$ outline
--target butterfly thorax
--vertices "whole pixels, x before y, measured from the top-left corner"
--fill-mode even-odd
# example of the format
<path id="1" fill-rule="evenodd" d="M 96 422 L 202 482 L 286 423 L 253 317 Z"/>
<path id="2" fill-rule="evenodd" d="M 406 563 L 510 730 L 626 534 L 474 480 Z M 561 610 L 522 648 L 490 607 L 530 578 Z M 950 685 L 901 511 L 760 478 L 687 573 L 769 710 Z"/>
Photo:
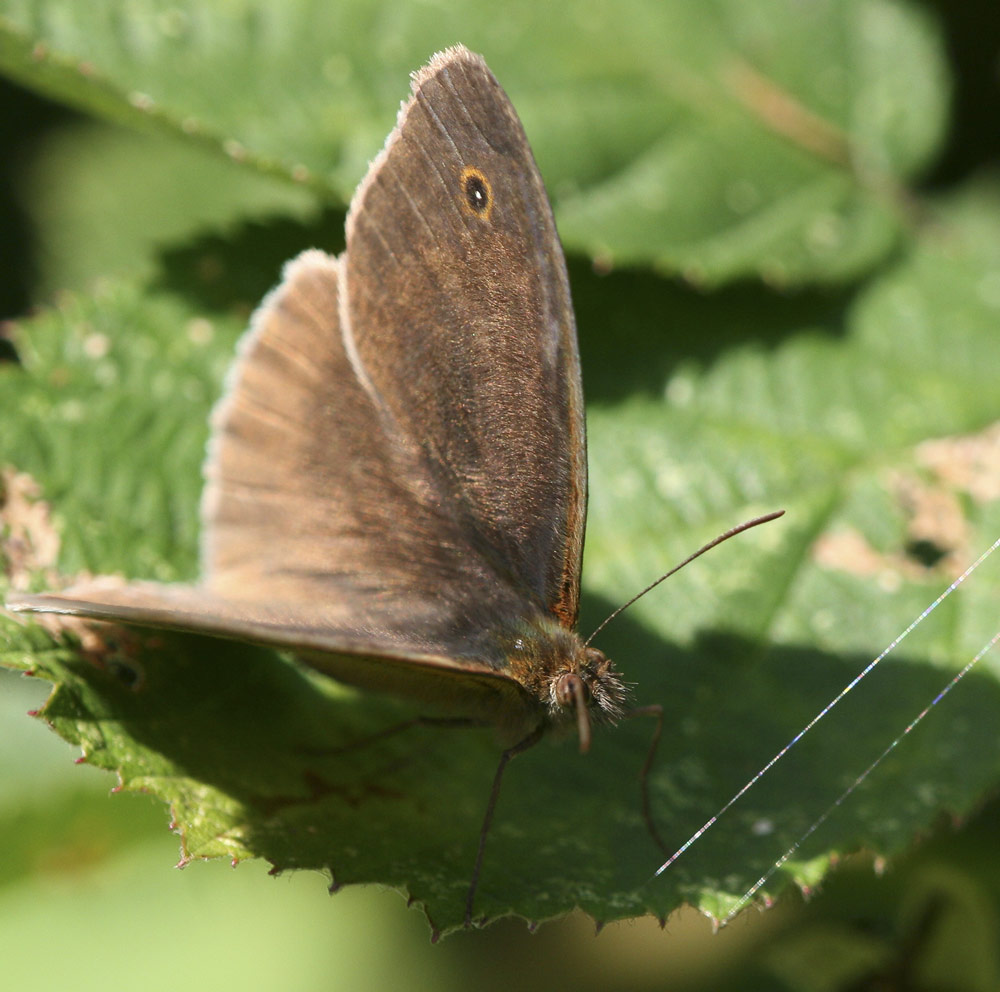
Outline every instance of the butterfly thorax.
<path id="1" fill-rule="evenodd" d="M 508 674 L 541 703 L 548 720 L 552 725 L 576 721 L 581 704 L 596 722 L 615 723 L 622 715 L 627 694 L 625 684 L 609 659 L 599 650 L 586 645 L 576 632 L 567 629 L 556 623 L 547 621 L 530 627 L 512 639 L 506 647 Z"/>

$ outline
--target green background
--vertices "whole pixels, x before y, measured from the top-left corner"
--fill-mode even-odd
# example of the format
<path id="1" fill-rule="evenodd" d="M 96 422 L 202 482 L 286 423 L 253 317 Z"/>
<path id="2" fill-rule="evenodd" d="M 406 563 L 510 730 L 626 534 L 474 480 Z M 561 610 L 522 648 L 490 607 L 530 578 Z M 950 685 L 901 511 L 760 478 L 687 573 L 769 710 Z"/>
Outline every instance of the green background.
<path id="1" fill-rule="evenodd" d="M 283 259 L 312 244 L 339 251 L 345 202 L 391 125 L 410 70 L 456 40 L 482 51 L 521 114 L 551 195 L 570 264 L 588 403 L 592 494 L 585 575 L 584 630 L 699 543 L 748 515 L 783 505 L 787 518 L 706 558 L 632 609 L 601 641 L 646 701 L 666 706 L 668 730 L 652 785 L 658 825 L 679 845 L 1000 532 L 996 383 L 1000 269 L 996 10 L 895 3 L 654 3 L 432 7 L 424 4 L 76 3 L 0 2 L 3 169 L 2 314 L 18 321 L 0 345 L 1 460 L 36 477 L 62 539 L 58 565 L 30 569 L 34 586 L 86 569 L 165 579 L 194 577 L 203 422 L 248 311 L 275 280 Z M 790 888 L 768 914 L 746 913 L 718 936 L 693 912 L 594 929 L 582 912 L 529 934 L 517 918 L 429 946 L 427 926 L 396 892 L 349 886 L 330 899 L 315 871 L 267 879 L 263 862 L 197 864 L 178 874 L 163 803 L 128 791 L 108 799 L 108 773 L 72 765 L 73 750 L 22 714 L 44 702 L 45 684 L 5 673 L 0 688 L 0 834 L 3 838 L 0 941 L 5 976 L 22 988 L 237 984 L 246 987 L 519 986 L 753 988 L 941 987 L 994 988 L 1000 978 L 993 794 L 996 788 L 997 660 L 987 657 L 767 888 L 816 887 L 831 859 L 843 865 L 805 906 Z M 450 893 L 464 882 L 406 830 L 437 831 L 442 847 L 473 843 L 494 750 L 489 742 L 423 741 L 403 799 L 354 816 L 325 808 L 241 833 L 249 791 L 282 796 L 298 781 L 275 742 L 311 717 L 351 729 L 388 719 L 380 704 L 337 696 L 268 655 L 189 643 L 120 648 L 100 671 L 67 641 L 0 617 L 2 660 L 61 684 L 45 715 L 96 764 L 171 802 L 191 857 L 268 855 L 280 867 L 333 865 L 339 876 L 405 887 L 443 930 L 457 923 Z M 499 813 L 489 911 L 542 919 L 581 904 L 600 921 L 670 911 L 684 899 L 720 916 L 996 631 L 1000 568 L 991 561 L 879 670 L 798 751 L 655 886 L 645 882 L 661 859 L 638 825 L 633 781 L 649 730 L 637 725 L 599 736 L 586 760 L 559 742 L 515 762 Z M 983 453 L 973 479 L 942 474 L 923 442 L 961 436 Z M 8 516 L 3 518 L 7 580 L 21 579 Z M 377 760 L 356 770 L 361 785 L 383 784 Z M 288 833 L 304 824 L 321 836 L 311 847 Z M 950 465 L 966 466 L 961 445 L 949 445 Z"/>

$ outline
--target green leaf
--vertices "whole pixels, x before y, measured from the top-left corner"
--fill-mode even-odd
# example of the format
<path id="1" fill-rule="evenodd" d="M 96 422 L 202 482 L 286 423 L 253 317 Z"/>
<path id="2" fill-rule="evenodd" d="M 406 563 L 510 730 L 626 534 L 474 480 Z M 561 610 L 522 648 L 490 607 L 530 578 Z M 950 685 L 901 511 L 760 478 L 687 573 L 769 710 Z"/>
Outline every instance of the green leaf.
<path id="1" fill-rule="evenodd" d="M 179 300 L 147 295 L 134 288 L 107 284 L 89 298 L 67 296 L 59 308 L 40 316 L 16 341 L 24 367 L 1 367 L 6 423 L 20 423 L 20 429 L 5 431 L 0 447 L 0 461 L 45 481 L 45 494 L 66 524 L 60 562 L 63 571 L 121 571 L 169 580 L 194 573 L 197 523 L 192 512 L 200 490 L 199 465 L 207 435 L 207 411 L 216 393 L 241 324 L 236 318 L 201 318 Z"/>
<path id="2" fill-rule="evenodd" d="M 696 562 L 603 631 L 599 642 L 636 686 L 636 702 L 664 705 L 666 733 L 650 782 L 656 827 L 672 849 L 680 845 L 930 602 L 958 570 L 1000 533 L 993 355 L 1000 296 L 996 291 L 998 189 L 986 181 L 935 207 L 935 222 L 907 256 L 857 293 L 783 299 L 745 288 L 703 298 L 635 272 L 599 278 L 579 262 L 571 265 L 588 393 L 592 488 L 583 629 L 710 536 L 754 512 L 783 506 L 789 514 Z M 338 884 L 373 881 L 400 888 L 422 905 L 438 932 L 458 927 L 498 748 L 487 732 L 421 727 L 373 738 L 414 713 L 411 707 L 349 691 L 270 652 L 199 638 L 65 628 L 52 633 L 0 613 L 0 661 L 55 683 L 41 716 L 97 765 L 169 803 L 187 857 L 265 857 L 278 868 L 326 868 Z M 639 720 L 599 734 L 586 757 L 572 739 L 548 741 L 514 761 L 505 779 L 477 896 L 477 914 L 550 918 L 578 905 L 601 921 L 650 912 L 663 918 L 684 899 L 719 917 L 789 847 L 995 631 L 1000 563 L 990 560 L 664 875 L 650 878 L 664 858 L 642 823 L 637 780 L 653 727 Z M 0 366 L 5 423 L 0 458 L 38 481 L 62 538 L 59 572 L 100 571 L 167 580 L 195 575 L 196 506 L 207 415 L 240 324 L 198 305 L 181 267 L 174 272 L 186 295 L 111 284 L 94 297 L 75 296 L 22 325 L 13 336 L 23 364 Z M 999 779 L 992 733 L 1000 708 L 995 660 L 968 676 L 765 886 L 815 886 L 832 856 L 861 844 L 890 855 L 904 849 L 943 812 L 965 815 Z M 20 584 L 52 582 L 51 522 L 25 482 L 8 478 L 3 525 L 8 573 Z M 251 229 L 210 246 L 225 272 L 236 272 L 257 232 Z M 945 507 L 928 527 L 925 507 Z"/>
<path id="3" fill-rule="evenodd" d="M 754 275 L 781 284 L 842 282 L 867 271 L 914 232 L 905 187 L 933 159 L 945 131 L 948 82 L 940 41 L 924 14 L 895 0 L 743 3 L 739 0 L 580 2 L 572 8 L 515 0 L 497 18 L 495 4 L 481 0 L 448 10 L 435 5 L 376 3 L 372 0 L 200 3 L 189 0 L 91 0 L 1 0 L 0 5 L 0 70 L 33 87 L 111 120 L 210 148 L 259 171 L 308 185 L 318 196 L 344 204 L 385 138 L 410 72 L 441 47 L 460 41 L 484 53 L 520 112 L 553 198 L 564 243 L 608 266 L 652 266 L 708 285 Z"/>
<path id="4" fill-rule="evenodd" d="M 159 138 L 88 122 L 56 131 L 35 156 L 23 190 L 37 239 L 44 247 L 37 297 L 45 300 L 62 289 L 89 289 L 96 280 L 110 275 L 149 279 L 159 274 L 159 251 L 189 237 L 192 231 L 213 230 L 239 220 L 277 216 L 302 220 L 315 213 L 315 199 L 306 191 L 216 157 L 185 142 L 165 142 Z M 257 262 L 271 262 L 265 280 L 274 280 L 281 261 L 270 254 Z M 218 275 L 207 258 L 205 275 Z M 241 301 L 246 309 L 256 304 L 256 298 Z"/>

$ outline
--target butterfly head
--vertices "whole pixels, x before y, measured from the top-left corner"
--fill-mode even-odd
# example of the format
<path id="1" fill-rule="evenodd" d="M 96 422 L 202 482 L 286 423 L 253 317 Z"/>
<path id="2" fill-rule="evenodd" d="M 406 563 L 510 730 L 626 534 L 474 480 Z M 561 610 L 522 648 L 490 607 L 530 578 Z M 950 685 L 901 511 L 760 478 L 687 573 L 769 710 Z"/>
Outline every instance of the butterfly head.
<path id="1" fill-rule="evenodd" d="M 557 720 L 576 713 L 581 753 L 589 750 L 591 716 L 602 722 L 615 722 L 622 714 L 626 693 L 625 685 L 608 658 L 598 649 L 581 645 L 571 665 L 555 673 L 549 683 L 550 711 L 556 708 Z"/>
<path id="2" fill-rule="evenodd" d="M 591 723 L 615 723 L 622 715 L 627 694 L 626 686 L 608 658 L 599 650 L 585 645 L 574 632 L 559 627 L 554 630 L 547 630 L 543 637 L 519 638 L 509 659 L 513 676 L 541 702 L 551 725 L 564 725 L 574 720 L 577 725 L 581 751 L 589 749 Z"/>

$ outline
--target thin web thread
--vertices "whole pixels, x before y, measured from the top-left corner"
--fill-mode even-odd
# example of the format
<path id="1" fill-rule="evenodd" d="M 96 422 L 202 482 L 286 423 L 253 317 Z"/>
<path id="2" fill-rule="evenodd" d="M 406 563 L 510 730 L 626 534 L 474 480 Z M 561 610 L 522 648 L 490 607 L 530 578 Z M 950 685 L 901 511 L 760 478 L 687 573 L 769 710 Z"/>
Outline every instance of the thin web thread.
<path id="1" fill-rule="evenodd" d="M 874 659 L 828 704 L 745 784 L 742 788 L 696 831 L 658 868 L 653 877 L 658 877 L 697 841 L 821 720 L 925 619 L 977 568 L 1000 546 L 999 537 L 983 554 L 960 575 L 900 634 Z M 790 856 L 848 794 L 857 786 L 856 782 L 796 843 L 743 898 L 739 904 L 740 908 Z M 938 698 L 944 695 L 992 646 L 1000 635 L 999 631 L 982 651 L 952 681 Z M 888 749 L 887 753 L 912 728 L 907 728 Z M 923 718 L 922 713 L 913 724 Z"/>
<path id="2" fill-rule="evenodd" d="M 796 852 L 801 846 L 843 803 L 896 747 L 980 660 L 1000 639 L 999 629 L 961 671 L 957 673 L 937 695 L 854 781 L 807 829 L 769 869 L 743 895 L 720 922 L 720 926 L 724 926 L 748 904 L 756 894 L 767 882 Z"/>

